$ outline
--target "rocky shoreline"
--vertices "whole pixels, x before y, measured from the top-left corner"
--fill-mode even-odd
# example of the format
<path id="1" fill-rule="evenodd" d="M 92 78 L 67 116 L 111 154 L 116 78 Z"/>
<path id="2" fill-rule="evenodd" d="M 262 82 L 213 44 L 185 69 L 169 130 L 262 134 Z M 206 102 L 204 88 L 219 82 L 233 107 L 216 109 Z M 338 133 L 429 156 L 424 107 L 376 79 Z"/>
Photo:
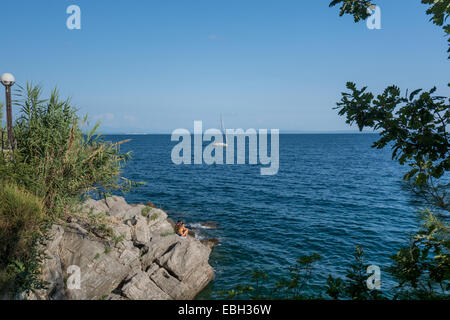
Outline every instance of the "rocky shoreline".
<path id="1" fill-rule="evenodd" d="M 214 241 L 201 241 L 191 236 L 183 238 L 174 234 L 173 223 L 163 210 L 144 205 L 130 205 L 121 197 L 114 196 L 103 200 L 87 200 L 82 209 L 88 214 L 104 214 L 113 233 L 112 239 L 106 240 L 93 234 L 75 218 L 62 225 L 53 225 L 51 231 L 51 239 L 45 247 L 46 258 L 42 268 L 42 277 L 48 284 L 46 289 L 34 292 L 26 298 L 30 299 L 48 300 L 61 299 L 89 300 L 94 299 L 119 300 L 153 300 L 192 299 L 214 278 L 214 271 L 208 262 Z"/>

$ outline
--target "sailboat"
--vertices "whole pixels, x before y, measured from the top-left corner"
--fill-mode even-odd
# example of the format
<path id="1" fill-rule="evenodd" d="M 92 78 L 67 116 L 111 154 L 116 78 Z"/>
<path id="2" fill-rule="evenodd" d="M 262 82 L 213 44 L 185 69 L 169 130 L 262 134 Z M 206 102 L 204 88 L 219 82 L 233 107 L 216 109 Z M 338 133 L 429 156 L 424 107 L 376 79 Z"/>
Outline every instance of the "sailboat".
<path id="1" fill-rule="evenodd" d="M 226 147 L 228 146 L 226 142 L 226 136 L 223 122 L 222 115 L 220 115 L 220 129 L 225 138 L 225 143 L 221 142 L 215 142 L 214 141 L 213 146 L 222 147 Z"/>

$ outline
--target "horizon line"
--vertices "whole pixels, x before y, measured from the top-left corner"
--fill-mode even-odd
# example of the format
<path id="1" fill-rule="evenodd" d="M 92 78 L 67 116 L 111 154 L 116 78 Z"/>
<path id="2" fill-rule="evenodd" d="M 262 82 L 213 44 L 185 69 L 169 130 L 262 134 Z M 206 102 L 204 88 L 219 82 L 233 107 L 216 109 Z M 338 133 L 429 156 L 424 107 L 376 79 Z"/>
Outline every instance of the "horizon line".
<path id="1" fill-rule="evenodd" d="M 348 131 L 342 130 L 344 131 L 280 131 L 279 135 L 297 135 L 306 134 L 304 135 L 311 134 L 379 134 L 379 132 L 359 131 Z M 143 133 L 137 132 L 114 132 L 102 133 L 100 130 L 99 134 L 104 135 L 170 135 L 173 133 L 169 132 L 141 132 Z M 193 132 L 189 133 L 193 134 Z"/>

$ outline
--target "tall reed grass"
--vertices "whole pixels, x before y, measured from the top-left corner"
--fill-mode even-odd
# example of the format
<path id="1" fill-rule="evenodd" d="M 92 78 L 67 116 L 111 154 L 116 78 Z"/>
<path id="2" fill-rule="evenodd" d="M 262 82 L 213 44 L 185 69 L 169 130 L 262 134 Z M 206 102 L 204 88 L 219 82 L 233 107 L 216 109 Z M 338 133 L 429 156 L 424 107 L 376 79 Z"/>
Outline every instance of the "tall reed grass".
<path id="1" fill-rule="evenodd" d="M 70 99 L 61 99 L 56 89 L 52 91 L 49 98 L 43 100 L 41 87 L 27 84 L 25 88 L 21 87 L 15 92 L 14 106 L 20 108 L 19 115 L 12 128 L 17 145 L 14 152 L 0 153 L 0 288 L 8 288 L 9 292 L 28 291 L 43 286 L 38 280 L 39 264 L 41 254 L 37 248 L 39 239 L 46 238 L 46 227 L 54 221 L 71 214 L 84 197 L 94 192 L 106 194 L 114 190 L 127 190 L 134 184 L 130 181 L 120 177 L 121 169 L 129 158 L 130 153 L 120 153 L 120 143 L 108 143 L 98 132 L 99 123 L 86 131 L 81 130 L 88 127 L 87 117 L 81 119 L 77 114 L 77 110 L 71 103 Z"/>

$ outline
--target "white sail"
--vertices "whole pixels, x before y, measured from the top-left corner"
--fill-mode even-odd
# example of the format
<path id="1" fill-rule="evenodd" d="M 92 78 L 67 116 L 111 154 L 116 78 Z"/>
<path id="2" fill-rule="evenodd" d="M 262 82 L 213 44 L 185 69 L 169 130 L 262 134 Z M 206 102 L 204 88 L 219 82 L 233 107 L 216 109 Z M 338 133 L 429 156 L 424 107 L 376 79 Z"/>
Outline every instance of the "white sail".
<path id="1" fill-rule="evenodd" d="M 223 134 L 225 134 L 224 125 L 222 117 L 222 115 L 220 115 L 220 128 Z"/>
<path id="2" fill-rule="evenodd" d="M 216 142 L 213 144 L 214 146 L 227 147 L 226 138 L 226 137 L 222 115 L 220 115 L 220 129 L 222 133 L 222 134 L 225 138 L 224 139 L 225 143 L 220 143 Z"/>

